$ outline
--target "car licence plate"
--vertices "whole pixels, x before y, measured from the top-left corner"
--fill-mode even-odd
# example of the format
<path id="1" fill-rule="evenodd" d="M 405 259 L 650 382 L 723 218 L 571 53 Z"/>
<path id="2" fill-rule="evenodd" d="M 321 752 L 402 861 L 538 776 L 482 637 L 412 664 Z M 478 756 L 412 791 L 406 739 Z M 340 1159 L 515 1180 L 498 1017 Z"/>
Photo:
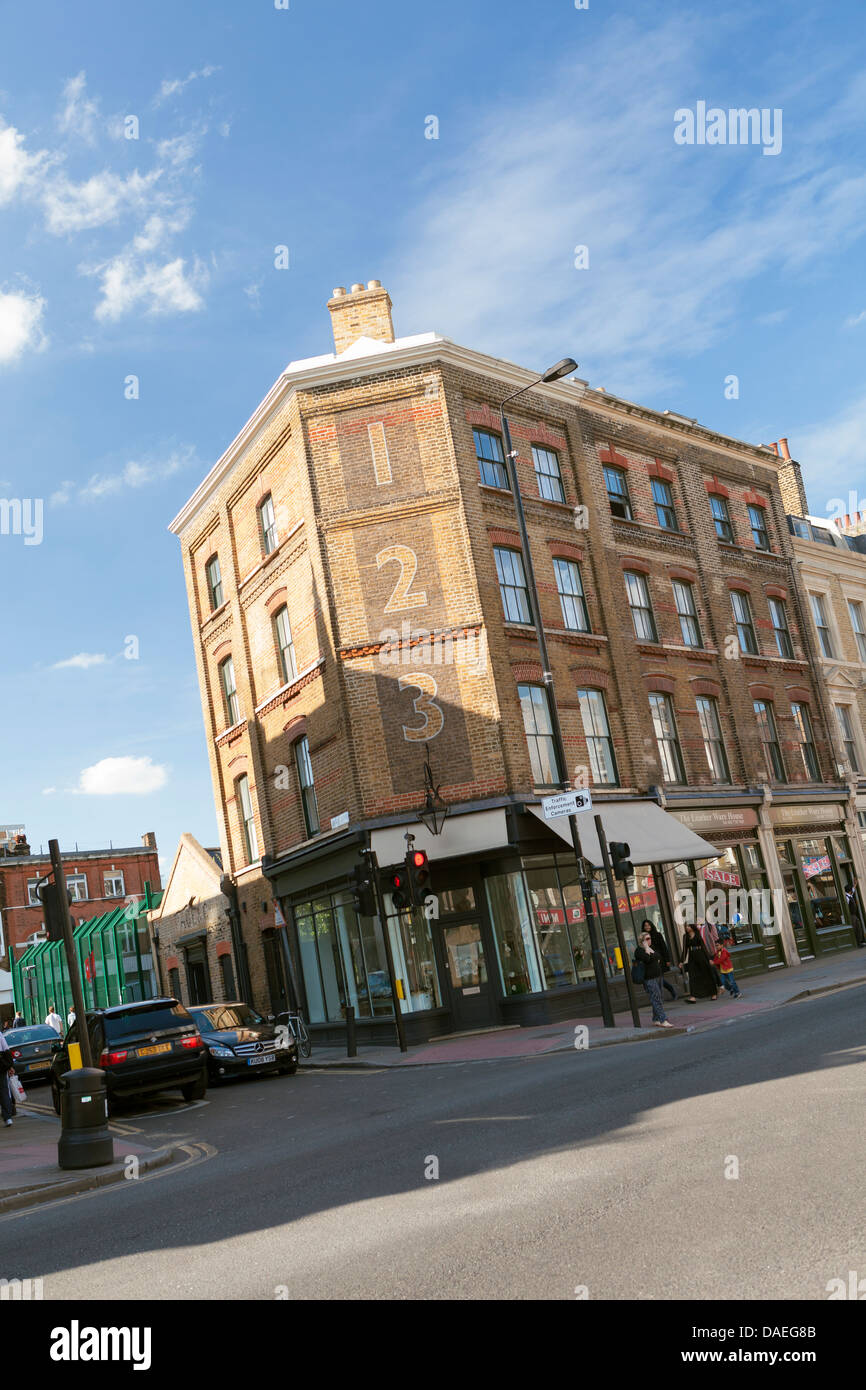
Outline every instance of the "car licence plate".
<path id="1" fill-rule="evenodd" d="M 30 1062 L 28 1065 L 30 1070 L 43 1069 L 47 1069 L 51 1064 L 47 1061 L 41 1061 L 37 1062 Z"/>
<path id="2" fill-rule="evenodd" d="M 171 1043 L 166 1043 L 160 1045 L 141 1048 L 136 1049 L 139 1057 L 171 1052 Z"/>
<path id="3" fill-rule="evenodd" d="M 268 1063 L 276 1061 L 276 1057 L 272 1054 L 268 1055 L 264 1055 L 252 1056 L 247 1059 L 248 1065 L 252 1065 Z"/>

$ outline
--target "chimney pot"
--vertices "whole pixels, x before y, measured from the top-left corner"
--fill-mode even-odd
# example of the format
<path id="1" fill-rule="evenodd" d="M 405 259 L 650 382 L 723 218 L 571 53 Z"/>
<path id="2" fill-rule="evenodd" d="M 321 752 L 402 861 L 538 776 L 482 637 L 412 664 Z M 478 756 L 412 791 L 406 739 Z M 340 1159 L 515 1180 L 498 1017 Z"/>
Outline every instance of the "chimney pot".
<path id="1" fill-rule="evenodd" d="M 789 460 L 791 457 L 788 445 L 788 441 L 786 437 L 780 437 L 779 443 L 782 453 L 782 457 Z"/>
<path id="2" fill-rule="evenodd" d="M 346 295 L 346 291 L 345 287 L 335 287 L 332 293 L 332 298 L 342 297 Z"/>
<path id="3" fill-rule="evenodd" d="M 391 312 L 391 301 L 387 291 L 379 281 L 371 280 L 367 287 L 357 282 L 353 284 L 349 296 L 343 289 L 335 290 L 328 306 L 330 313 L 336 353 L 340 356 L 362 338 L 392 344 L 395 340 Z"/>
<path id="4" fill-rule="evenodd" d="M 779 447 L 777 442 L 773 442 L 770 447 L 778 457 L 780 452 Z"/>

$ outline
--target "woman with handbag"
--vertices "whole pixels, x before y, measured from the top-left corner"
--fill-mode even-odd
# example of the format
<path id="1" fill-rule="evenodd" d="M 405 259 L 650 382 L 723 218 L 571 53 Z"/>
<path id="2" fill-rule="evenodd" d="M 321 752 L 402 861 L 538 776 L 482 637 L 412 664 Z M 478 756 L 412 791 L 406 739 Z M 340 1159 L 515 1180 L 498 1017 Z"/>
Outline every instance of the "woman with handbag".
<path id="1" fill-rule="evenodd" d="M 641 924 L 641 930 L 650 934 L 652 947 L 658 954 L 662 962 L 661 986 L 665 989 L 673 1000 L 677 998 L 676 991 L 667 978 L 667 973 L 672 967 L 670 955 L 665 939 L 658 927 L 648 919 L 644 919 Z"/>
<path id="2" fill-rule="evenodd" d="M 13 1074 L 13 1061 L 11 1052 L 7 1041 L 0 1031 L 0 1113 L 5 1127 L 12 1127 L 15 1107 L 10 1086 L 10 1079 Z"/>
<path id="3" fill-rule="evenodd" d="M 715 1000 L 718 996 L 718 985 L 716 981 L 714 968 L 709 957 L 700 931 L 696 925 L 688 924 L 685 930 L 680 968 L 687 973 L 689 993 L 685 996 L 688 1003 L 696 1003 L 698 998 L 708 998 Z"/>
<path id="4" fill-rule="evenodd" d="M 663 1007 L 661 981 L 663 973 L 663 960 L 659 953 L 653 948 L 650 933 L 645 930 L 641 935 L 633 957 L 632 977 L 635 982 L 644 984 L 651 1001 L 653 1022 L 665 1027 L 673 1027 L 667 1018 Z"/>

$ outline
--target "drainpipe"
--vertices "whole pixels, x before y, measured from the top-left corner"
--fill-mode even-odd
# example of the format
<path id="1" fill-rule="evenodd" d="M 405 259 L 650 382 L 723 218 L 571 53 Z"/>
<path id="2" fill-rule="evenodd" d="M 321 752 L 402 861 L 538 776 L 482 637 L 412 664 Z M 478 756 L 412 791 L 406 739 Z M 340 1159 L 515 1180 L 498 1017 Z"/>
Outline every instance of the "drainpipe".
<path id="1" fill-rule="evenodd" d="M 237 968 L 239 990 L 242 1000 L 252 1007 L 252 990 L 244 944 L 242 935 L 237 887 L 230 875 L 224 874 L 220 881 L 220 890 L 229 902 L 228 913 L 234 958 Z"/>

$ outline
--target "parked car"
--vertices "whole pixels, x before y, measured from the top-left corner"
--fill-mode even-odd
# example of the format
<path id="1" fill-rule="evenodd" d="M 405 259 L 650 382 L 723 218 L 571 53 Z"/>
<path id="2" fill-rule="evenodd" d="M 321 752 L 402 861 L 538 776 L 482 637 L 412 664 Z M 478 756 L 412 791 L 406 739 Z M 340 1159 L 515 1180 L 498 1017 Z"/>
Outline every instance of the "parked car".
<path id="1" fill-rule="evenodd" d="M 185 1006 L 174 998 L 160 998 L 120 1005 L 88 1012 L 87 1020 L 94 1065 L 104 1069 L 109 1108 L 119 1099 L 178 1088 L 187 1102 L 203 1098 L 207 1088 L 207 1069 L 206 1056 L 200 1033 Z M 79 1040 L 77 1019 L 69 1029 L 51 1064 L 51 1090 L 55 1110 L 59 1113 L 63 1074 L 69 1071 L 68 1045 Z"/>
<path id="2" fill-rule="evenodd" d="M 209 1078 L 214 1082 L 231 1076 L 275 1073 L 292 1076 L 298 1069 L 297 1043 L 289 1030 L 277 1028 L 272 1020 L 266 1020 L 242 1001 L 191 1006 L 190 1012 L 198 1027 L 207 1050 Z"/>
<path id="3" fill-rule="evenodd" d="M 26 1026 L 8 1030 L 4 1035 L 12 1054 L 16 1074 L 24 1084 L 39 1081 L 49 1081 L 52 1056 L 62 1045 L 56 1032 L 52 1027 L 40 1024 Z"/>

